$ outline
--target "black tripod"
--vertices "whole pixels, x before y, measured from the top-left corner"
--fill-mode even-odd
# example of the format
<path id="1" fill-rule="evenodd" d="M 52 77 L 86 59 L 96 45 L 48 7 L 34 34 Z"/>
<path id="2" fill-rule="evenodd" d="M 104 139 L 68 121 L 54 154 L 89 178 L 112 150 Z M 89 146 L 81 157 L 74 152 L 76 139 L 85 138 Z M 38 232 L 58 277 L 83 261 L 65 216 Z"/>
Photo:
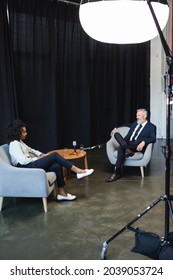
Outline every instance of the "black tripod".
<path id="1" fill-rule="evenodd" d="M 161 148 L 163 152 L 165 157 L 165 194 L 160 196 L 157 200 L 152 203 L 139 214 L 131 221 L 127 224 L 110 238 L 102 244 L 101 259 L 106 259 L 106 255 L 108 246 L 108 244 L 123 232 L 127 229 L 130 230 L 135 231 L 135 228 L 131 227 L 132 223 L 133 224 L 149 211 L 161 201 L 165 201 L 165 233 L 164 238 L 167 243 L 169 236 L 169 222 L 170 216 L 173 223 L 173 212 L 172 205 L 171 201 L 173 200 L 173 196 L 170 195 L 170 162 L 171 158 L 170 135 L 170 103 L 173 96 L 172 89 L 173 67 L 173 55 L 164 37 L 157 19 L 152 6 L 151 3 L 152 0 L 146 0 L 154 20 L 159 33 L 160 38 L 166 55 L 166 61 L 168 66 L 168 70 L 164 76 L 164 89 L 166 96 L 166 145 Z"/>

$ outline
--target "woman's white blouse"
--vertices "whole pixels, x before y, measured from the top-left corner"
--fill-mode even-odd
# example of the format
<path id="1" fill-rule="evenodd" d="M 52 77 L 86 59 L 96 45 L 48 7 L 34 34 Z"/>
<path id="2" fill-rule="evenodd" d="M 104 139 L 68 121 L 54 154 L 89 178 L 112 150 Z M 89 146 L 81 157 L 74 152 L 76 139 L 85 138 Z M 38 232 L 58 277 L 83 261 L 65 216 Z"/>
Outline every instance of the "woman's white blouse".
<path id="1" fill-rule="evenodd" d="M 15 167 L 19 162 L 21 165 L 25 165 L 36 160 L 38 156 L 42 154 L 40 151 L 36 150 L 33 149 L 28 146 L 21 140 L 19 141 L 15 140 L 11 142 L 10 141 L 9 147 L 9 151 L 11 158 L 11 162 Z"/>

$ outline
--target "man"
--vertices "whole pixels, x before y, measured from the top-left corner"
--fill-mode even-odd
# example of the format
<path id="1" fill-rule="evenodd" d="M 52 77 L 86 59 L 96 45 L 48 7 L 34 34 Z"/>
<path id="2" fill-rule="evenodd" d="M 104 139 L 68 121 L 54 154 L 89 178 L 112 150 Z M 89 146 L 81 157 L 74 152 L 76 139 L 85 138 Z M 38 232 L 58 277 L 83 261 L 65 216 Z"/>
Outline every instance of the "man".
<path id="1" fill-rule="evenodd" d="M 156 126 L 147 120 L 147 113 L 146 109 L 137 109 L 136 116 L 136 121 L 131 124 L 130 127 L 129 131 L 125 137 L 123 138 L 117 131 L 116 133 L 116 128 L 112 130 L 111 135 L 112 137 L 113 133 L 115 138 L 119 144 L 119 146 L 117 150 L 117 160 L 115 166 L 114 172 L 111 177 L 105 180 L 106 183 L 112 182 L 118 180 L 121 176 L 121 170 L 126 157 L 133 156 L 135 152 L 140 152 L 144 153 L 144 152 L 146 148 L 149 143 L 155 143 L 156 141 Z"/>

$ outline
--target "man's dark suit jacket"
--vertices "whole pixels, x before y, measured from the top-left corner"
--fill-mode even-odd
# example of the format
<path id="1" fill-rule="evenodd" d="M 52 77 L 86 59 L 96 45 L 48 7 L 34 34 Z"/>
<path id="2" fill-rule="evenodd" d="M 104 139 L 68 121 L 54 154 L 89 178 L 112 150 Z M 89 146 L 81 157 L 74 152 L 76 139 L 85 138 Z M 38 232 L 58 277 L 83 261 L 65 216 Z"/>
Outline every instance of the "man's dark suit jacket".
<path id="1" fill-rule="evenodd" d="M 139 135 L 136 141 L 137 144 L 142 143 L 140 142 L 145 141 L 145 145 L 143 150 L 141 151 L 143 152 L 149 143 L 155 143 L 156 141 L 156 126 L 150 122 L 148 121 L 147 123 L 142 130 Z M 137 123 L 136 121 L 131 124 L 128 134 L 123 138 L 127 141 L 129 141 L 132 134 L 134 130 L 137 125 Z"/>

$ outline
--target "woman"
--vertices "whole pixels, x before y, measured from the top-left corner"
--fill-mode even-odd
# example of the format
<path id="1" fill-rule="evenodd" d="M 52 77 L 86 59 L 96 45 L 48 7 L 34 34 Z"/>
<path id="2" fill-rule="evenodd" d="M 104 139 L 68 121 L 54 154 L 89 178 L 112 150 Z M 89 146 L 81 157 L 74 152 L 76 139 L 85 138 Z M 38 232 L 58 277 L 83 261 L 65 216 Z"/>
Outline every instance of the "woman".
<path id="1" fill-rule="evenodd" d="M 65 183 L 62 170 L 62 166 L 70 170 L 71 170 L 77 174 L 77 178 L 80 179 L 93 173 L 94 169 L 86 169 L 84 170 L 79 168 L 56 153 L 49 154 L 45 154 L 37 150 L 33 149 L 28 146 L 23 142 L 26 138 L 27 135 L 26 124 L 20 120 L 15 120 L 7 126 L 7 139 L 9 146 L 9 151 L 11 158 L 11 163 L 15 166 L 21 168 L 39 168 L 43 169 L 47 172 L 51 171 L 55 172 L 57 177 L 58 193 L 57 200 L 65 200 L 70 201 L 76 199 L 76 196 L 65 192 L 64 187 Z"/>

